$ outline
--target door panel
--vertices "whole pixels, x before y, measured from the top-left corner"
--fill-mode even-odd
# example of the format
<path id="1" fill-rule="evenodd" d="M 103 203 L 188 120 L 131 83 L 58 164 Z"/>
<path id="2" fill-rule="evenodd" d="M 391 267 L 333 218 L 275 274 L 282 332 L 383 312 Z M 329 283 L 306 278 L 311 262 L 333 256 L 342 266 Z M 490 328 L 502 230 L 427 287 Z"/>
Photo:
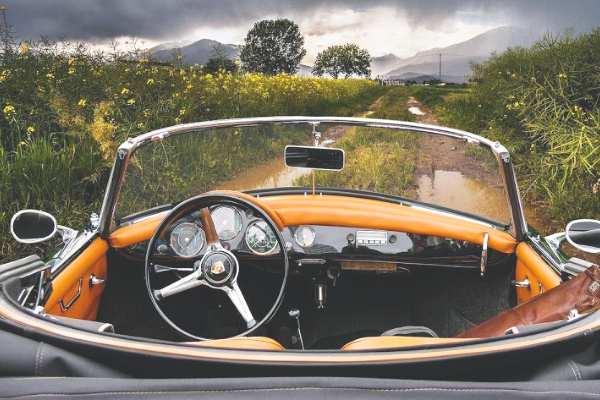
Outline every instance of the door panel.
<path id="1" fill-rule="evenodd" d="M 91 276 L 105 280 L 107 263 L 106 254 L 109 245 L 103 240 L 98 238 L 94 241 L 62 272 L 52 282 L 53 291 L 45 307 L 47 313 L 60 316 L 80 319 L 95 320 L 101 295 L 105 284 L 91 285 Z"/>

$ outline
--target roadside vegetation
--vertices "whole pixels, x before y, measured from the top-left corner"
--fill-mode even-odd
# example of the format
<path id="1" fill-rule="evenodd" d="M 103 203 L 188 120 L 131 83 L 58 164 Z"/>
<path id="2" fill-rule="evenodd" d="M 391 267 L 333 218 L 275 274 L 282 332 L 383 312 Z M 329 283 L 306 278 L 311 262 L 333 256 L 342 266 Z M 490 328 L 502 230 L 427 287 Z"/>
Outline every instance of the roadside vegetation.
<path id="1" fill-rule="evenodd" d="M 530 201 L 540 201 L 561 225 L 575 218 L 600 218 L 599 196 L 600 182 L 600 44 L 600 28 L 592 32 L 576 37 L 567 32 L 559 38 L 545 37 L 529 49 L 515 48 L 493 56 L 489 61 L 473 67 L 472 85 L 466 93 L 444 93 L 438 90 L 426 89 L 414 96 L 434 107 L 441 123 L 457 128 L 471 131 L 501 142 L 509 148 L 514 159 L 522 190 Z"/>
<path id="2" fill-rule="evenodd" d="M 18 210 L 28 208 L 42 209 L 55 215 L 60 224 L 77 227 L 86 222 L 90 214 L 98 211 L 116 149 L 127 138 L 158 128 L 188 122 L 225 118 L 276 115 L 353 115 L 374 102 L 386 90 L 367 80 L 330 80 L 302 78 L 285 74 L 270 76 L 259 74 L 206 73 L 200 66 L 184 67 L 176 57 L 171 65 L 156 64 L 133 45 L 129 51 L 115 50 L 109 53 L 96 53 L 82 45 L 64 45 L 46 41 L 16 44 L 4 35 L 0 57 L 0 208 L 0 262 L 31 252 L 19 253 L 20 248 L 9 234 L 10 217 Z"/>

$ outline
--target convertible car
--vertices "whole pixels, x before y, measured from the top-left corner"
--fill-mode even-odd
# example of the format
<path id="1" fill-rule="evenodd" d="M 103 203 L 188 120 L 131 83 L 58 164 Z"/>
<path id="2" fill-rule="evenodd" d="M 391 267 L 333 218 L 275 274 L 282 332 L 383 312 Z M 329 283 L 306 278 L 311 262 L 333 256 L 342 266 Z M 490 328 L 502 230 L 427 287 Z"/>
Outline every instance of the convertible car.
<path id="1" fill-rule="evenodd" d="M 600 252 L 600 221 L 575 220 L 561 233 L 544 237 L 527 224 L 509 153 L 501 144 L 467 132 L 424 124 L 364 118 L 271 117 L 200 122 L 161 129 L 128 140 L 118 148 L 102 207 L 80 231 L 59 225 L 53 216 L 42 211 L 20 210 L 10 223 L 15 240 L 33 244 L 61 234 L 64 244 L 45 260 L 32 256 L 0 266 L 0 376 L 16 377 L 0 381 L 0 393 L 5 397 L 99 395 L 122 397 L 141 392 L 152 395 L 234 397 L 294 396 L 395 397 L 423 398 L 440 395 L 511 398 L 529 395 L 561 398 L 598 395 L 600 314 L 596 311 L 600 287 L 598 267 L 560 251 L 563 240 L 587 252 Z"/>

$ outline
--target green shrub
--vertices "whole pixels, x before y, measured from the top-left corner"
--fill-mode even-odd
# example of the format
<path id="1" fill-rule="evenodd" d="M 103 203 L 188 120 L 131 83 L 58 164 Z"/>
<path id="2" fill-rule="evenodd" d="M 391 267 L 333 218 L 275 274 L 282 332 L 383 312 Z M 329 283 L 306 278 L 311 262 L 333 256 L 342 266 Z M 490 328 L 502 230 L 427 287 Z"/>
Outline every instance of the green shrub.
<path id="1" fill-rule="evenodd" d="M 441 107 L 442 120 L 450 125 L 477 133 L 502 142 L 511 151 L 519 175 L 522 179 L 521 186 L 527 194 L 543 200 L 549 205 L 551 213 L 562 223 L 581 217 L 600 218 L 598 203 L 598 180 L 600 176 L 600 51 L 600 29 L 574 38 L 569 31 L 559 38 L 545 37 L 530 48 L 512 48 L 501 54 L 496 54 L 488 61 L 473 67 L 473 92 L 454 99 Z"/>

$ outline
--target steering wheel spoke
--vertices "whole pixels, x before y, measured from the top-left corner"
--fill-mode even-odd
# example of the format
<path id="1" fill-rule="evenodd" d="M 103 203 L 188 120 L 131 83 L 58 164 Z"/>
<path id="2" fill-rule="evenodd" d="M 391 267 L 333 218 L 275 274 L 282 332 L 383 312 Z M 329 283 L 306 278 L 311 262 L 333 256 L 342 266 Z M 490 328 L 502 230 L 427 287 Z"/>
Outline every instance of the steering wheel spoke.
<path id="1" fill-rule="evenodd" d="M 189 273 L 194 272 L 194 268 L 190 267 L 189 268 L 173 267 L 166 266 L 154 263 L 153 265 L 152 263 L 152 268 L 154 273 L 158 274 L 166 272 L 187 272 Z"/>
<path id="2" fill-rule="evenodd" d="M 202 285 L 206 283 L 202 280 L 201 280 L 198 272 L 194 272 L 161 289 L 154 290 L 154 296 L 159 300 L 170 296 Z"/>
<path id="3" fill-rule="evenodd" d="M 215 226 L 211 215 L 208 207 L 206 207 L 201 209 L 201 219 L 203 227 L 205 232 L 206 238 L 208 245 L 216 245 L 221 246 Z"/>
<path id="4" fill-rule="evenodd" d="M 236 281 L 234 281 L 228 286 L 224 286 L 221 288 L 228 296 L 242 317 L 245 321 L 248 329 L 254 327 L 257 323 L 252 314 L 238 285 Z"/>

